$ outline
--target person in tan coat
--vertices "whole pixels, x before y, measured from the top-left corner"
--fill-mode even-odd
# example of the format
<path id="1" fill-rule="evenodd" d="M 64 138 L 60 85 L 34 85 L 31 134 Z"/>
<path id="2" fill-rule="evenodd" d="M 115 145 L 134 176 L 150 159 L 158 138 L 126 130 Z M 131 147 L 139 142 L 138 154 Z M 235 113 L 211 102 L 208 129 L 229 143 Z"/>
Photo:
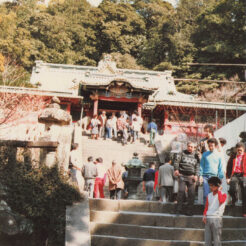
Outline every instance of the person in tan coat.
<path id="1" fill-rule="evenodd" d="M 116 161 L 112 161 L 112 167 L 107 170 L 107 174 L 109 181 L 109 187 L 110 195 L 110 199 L 117 199 L 117 200 L 121 199 L 121 190 L 124 189 L 124 184 L 122 178 L 122 171 L 121 167 L 116 164 Z"/>

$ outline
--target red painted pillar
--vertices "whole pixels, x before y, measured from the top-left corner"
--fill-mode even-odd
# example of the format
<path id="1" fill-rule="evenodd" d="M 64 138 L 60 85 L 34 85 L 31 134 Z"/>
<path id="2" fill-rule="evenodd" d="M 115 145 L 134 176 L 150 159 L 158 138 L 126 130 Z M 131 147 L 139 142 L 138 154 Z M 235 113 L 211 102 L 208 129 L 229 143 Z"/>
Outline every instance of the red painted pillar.
<path id="1" fill-rule="evenodd" d="M 98 99 L 96 100 L 94 100 L 93 114 L 93 115 L 97 115 L 98 113 Z"/>
<path id="2" fill-rule="evenodd" d="M 142 103 L 138 103 L 138 113 L 141 118 L 142 116 Z"/>
<path id="3" fill-rule="evenodd" d="M 67 104 L 67 106 L 66 111 L 71 114 L 71 103 Z"/>
<path id="4" fill-rule="evenodd" d="M 166 123 L 168 122 L 168 111 L 164 110 L 164 117 L 163 122 L 164 120 L 163 125 L 163 129 L 164 131 L 166 127 Z"/>
<path id="5" fill-rule="evenodd" d="M 196 134 L 197 128 L 196 130 L 195 123 L 195 115 L 193 114 L 191 114 L 190 119 L 190 123 L 188 127 L 189 128 L 190 126 L 190 133 L 192 134 Z"/>
<path id="6" fill-rule="evenodd" d="M 193 115 L 191 115 L 190 119 L 190 123 L 193 123 L 191 124 L 195 123 L 195 116 Z"/>

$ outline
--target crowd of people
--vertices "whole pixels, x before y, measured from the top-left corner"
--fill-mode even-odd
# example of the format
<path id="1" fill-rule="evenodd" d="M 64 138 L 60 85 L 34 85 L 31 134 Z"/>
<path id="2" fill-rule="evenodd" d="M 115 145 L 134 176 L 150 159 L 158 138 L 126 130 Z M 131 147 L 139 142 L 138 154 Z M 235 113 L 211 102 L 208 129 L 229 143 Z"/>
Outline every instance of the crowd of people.
<path id="1" fill-rule="evenodd" d="M 222 218 L 226 203 L 228 199 L 227 193 L 231 198 L 231 203 L 234 207 L 239 198 L 239 189 L 242 193 L 242 216 L 246 218 L 246 159 L 245 144 L 242 142 L 238 142 L 231 154 L 228 162 L 226 164 L 223 147 L 226 143 L 226 139 L 222 138 L 218 139 L 214 137 L 214 128 L 210 125 L 205 125 L 204 130 L 206 137 L 198 144 L 191 142 L 187 142 L 187 148 L 180 153 L 177 153 L 173 156 L 166 154 L 165 163 L 156 170 L 156 164 L 153 162 L 149 164 L 149 168 L 144 172 L 143 179 L 143 191 L 146 192 L 146 200 L 152 201 L 154 194 L 158 191 L 159 200 L 164 203 L 167 202 L 177 202 L 175 211 L 177 215 L 183 214 L 193 216 L 193 208 L 197 187 L 203 184 L 203 192 L 204 212 L 203 220 L 205 224 L 205 239 L 206 245 L 212 245 L 210 240 L 214 240 L 214 245 L 220 245 L 221 238 Z M 78 172 L 82 174 L 85 180 L 85 190 L 89 192 L 89 197 L 100 198 L 104 198 L 103 188 L 107 177 L 109 182 L 110 199 L 122 199 L 128 193 L 127 178 L 128 171 L 122 172 L 122 168 L 113 161 L 111 166 L 106 173 L 102 167 L 103 159 L 98 157 L 94 162 L 92 157 L 88 157 L 88 162 L 83 167 L 77 166 L 75 157 L 72 150 L 71 155 L 72 173 L 78 184 L 81 183 Z M 116 130 L 123 129 L 126 123 L 130 120 L 124 113 L 117 120 Z M 130 166 L 134 167 L 139 165 L 139 160 L 135 152 Z M 153 135 L 157 129 L 153 121 L 148 124 L 150 134 L 154 128 Z M 115 126 L 108 127 L 106 118 L 105 120 L 106 131 L 110 130 L 109 137 Z M 139 128 L 133 128 L 133 139 L 137 139 L 137 133 Z M 132 123 L 138 120 L 136 113 L 136 118 L 133 117 Z M 184 203 L 188 203 L 184 212 Z M 98 133 L 105 131 L 98 129 Z M 124 190 L 124 196 L 121 194 Z"/>
<path id="2" fill-rule="evenodd" d="M 105 111 L 101 111 L 103 112 L 98 116 L 94 115 L 90 122 L 88 127 L 91 131 L 91 138 L 94 139 L 102 138 L 105 139 L 120 139 L 123 145 L 127 144 L 128 142 L 133 143 L 140 137 L 140 132 L 142 131 L 146 132 L 147 130 L 150 134 L 150 146 L 154 146 L 154 140 L 158 129 L 156 124 L 153 119 L 148 125 L 145 125 L 143 119 L 136 110 L 130 115 L 127 114 L 126 111 L 121 111 L 118 117 L 114 112 L 111 115 L 107 116 Z"/>
<path id="3" fill-rule="evenodd" d="M 231 153 L 230 158 L 226 164 L 223 147 L 226 143 L 226 139 L 222 138 L 218 139 L 214 137 L 213 127 L 207 124 L 204 129 L 206 136 L 198 145 L 192 142 L 187 142 L 187 148 L 180 153 L 175 154 L 171 159 L 169 155 L 166 155 L 165 164 L 160 166 L 159 170 L 155 170 L 155 164 L 151 162 L 148 170 L 144 174 L 143 180 L 146 193 L 146 200 L 152 200 L 155 188 L 159 190 L 160 201 L 164 202 L 171 201 L 177 202 L 175 211 L 177 215 L 182 214 L 192 216 L 194 209 L 194 203 L 197 185 L 203 185 L 203 197 L 204 207 L 203 221 L 205 224 L 205 245 L 211 245 L 214 241 L 214 245 L 221 245 L 221 238 L 222 218 L 227 200 L 228 201 L 227 192 L 230 196 L 232 205 L 234 207 L 239 198 L 239 190 L 241 190 L 242 204 L 242 216 L 246 218 L 246 159 L 245 144 L 242 142 L 237 143 L 234 149 Z M 184 202 L 188 203 L 184 212 L 183 208 Z M 178 191 L 175 187 L 175 182 L 178 182 Z M 173 196 L 177 192 L 177 201 Z"/>
<path id="4" fill-rule="evenodd" d="M 80 165 L 79 157 L 77 152 L 78 144 L 72 144 L 72 150 L 70 156 L 70 171 L 71 181 L 76 184 L 81 192 L 85 191 L 88 192 L 88 196 L 91 198 L 105 198 L 104 193 L 104 186 L 108 178 L 109 185 L 110 199 L 121 199 L 122 195 L 121 192 L 124 188 L 123 176 L 122 167 L 118 165 L 115 160 L 112 161 L 112 165 L 109 169 L 105 171 L 105 168 L 103 164 L 103 159 L 100 157 L 94 160 L 92 156 L 88 157 L 87 161 L 84 165 Z"/>

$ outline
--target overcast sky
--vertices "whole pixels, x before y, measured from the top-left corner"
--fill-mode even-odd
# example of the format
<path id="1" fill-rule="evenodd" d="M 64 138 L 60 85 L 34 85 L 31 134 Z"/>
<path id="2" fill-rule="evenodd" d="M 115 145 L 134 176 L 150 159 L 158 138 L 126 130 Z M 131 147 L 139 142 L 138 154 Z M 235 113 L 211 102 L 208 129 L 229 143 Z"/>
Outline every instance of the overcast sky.
<path id="1" fill-rule="evenodd" d="M 90 5 L 97 6 L 98 6 L 102 0 L 86 0 L 92 4 Z M 178 0 L 167 0 L 165 1 L 169 2 L 175 6 L 175 5 L 177 1 Z M 0 0 L 0 3 L 2 3 L 6 1 L 7 0 Z"/>
<path id="2" fill-rule="evenodd" d="M 86 0 L 92 4 L 90 5 L 97 6 L 98 6 L 102 0 Z M 167 0 L 165 1 L 172 3 L 170 4 L 174 4 L 172 5 L 175 6 L 177 1 L 177 0 Z"/>

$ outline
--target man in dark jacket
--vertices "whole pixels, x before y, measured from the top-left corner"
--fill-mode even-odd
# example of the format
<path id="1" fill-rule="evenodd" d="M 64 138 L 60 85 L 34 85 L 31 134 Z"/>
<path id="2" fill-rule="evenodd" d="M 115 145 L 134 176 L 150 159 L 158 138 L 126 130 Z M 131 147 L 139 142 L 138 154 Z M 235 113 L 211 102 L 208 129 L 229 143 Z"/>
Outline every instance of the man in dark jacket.
<path id="1" fill-rule="evenodd" d="M 238 200 L 239 186 L 241 187 L 242 195 L 242 207 L 243 217 L 246 217 L 246 165 L 246 159 L 245 146 L 242 142 L 238 142 L 236 146 L 237 152 L 233 159 L 232 157 L 231 161 L 228 165 L 226 176 L 227 176 L 227 181 L 230 185 L 229 194 L 231 195 L 232 199 L 232 204 L 234 207 L 237 200 Z"/>
<path id="2" fill-rule="evenodd" d="M 152 161 L 149 165 L 149 169 L 145 171 L 143 178 L 143 192 L 147 191 L 146 192 L 146 200 L 151 201 L 153 197 L 154 191 L 155 172 L 155 163 L 153 162 Z"/>
<path id="3" fill-rule="evenodd" d="M 179 214 L 182 212 L 182 207 L 185 195 L 186 187 L 188 190 L 188 208 L 185 212 L 186 215 L 192 215 L 192 207 L 194 203 L 195 193 L 195 188 L 199 173 L 199 158 L 195 151 L 195 144 L 191 142 L 187 142 L 187 149 L 185 150 L 181 153 L 176 155 L 174 159 L 174 176 L 178 176 L 179 186 L 177 201 L 178 201 L 176 213 Z"/>

